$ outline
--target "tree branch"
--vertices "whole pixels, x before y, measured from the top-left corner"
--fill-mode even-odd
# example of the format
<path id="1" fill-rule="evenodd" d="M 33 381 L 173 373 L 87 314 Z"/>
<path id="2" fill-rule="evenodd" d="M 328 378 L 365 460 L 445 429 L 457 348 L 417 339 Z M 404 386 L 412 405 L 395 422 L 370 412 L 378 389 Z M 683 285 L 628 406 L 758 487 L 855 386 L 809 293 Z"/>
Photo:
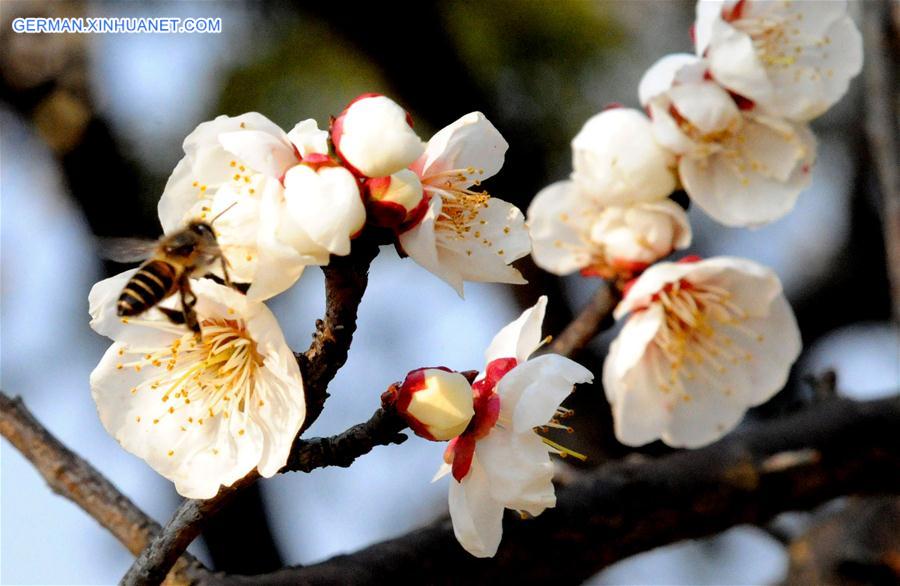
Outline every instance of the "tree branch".
<path id="1" fill-rule="evenodd" d="M 359 584 L 412 581 L 429 584 L 542 582 L 579 583 L 614 562 L 634 554 L 677 541 L 711 535 L 741 523 L 763 523 L 783 511 L 809 508 L 843 494 L 900 493 L 900 444 L 896 440 L 896 430 L 900 424 L 900 397 L 878 401 L 858 402 L 837 399 L 819 404 L 788 418 L 760 423 L 702 449 L 680 452 L 654 460 L 609 464 L 587 475 L 579 481 L 559 491 L 557 506 L 535 519 L 523 521 L 509 514 L 505 521 L 504 539 L 496 558 L 480 561 L 464 552 L 456 542 L 449 520 L 444 519 L 407 535 L 308 567 L 286 569 L 256 577 L 211 575 L 208 584 Z"/>
<path id="2" fill-rule="evenodd" d="M 86 461 L 68 449 L 33 417 L 19 398 L 11 398 L 0 391 L 0 432 L 19 452 L 33 464 L 55 493 L 73 502 L 103 526 L 131 552 L 137 556 L 161 530 L 161 526 L 144 513 L 99 472 Z M 206 570 L 199 561 L 189 554 L 185 553 L 178 558 L 170 577 L 173 583 L 184 583 L 193 581 L 205 575 Z"/>
<path id="3" fill-rule="evenodd" d="M 560 355 L 569 357 L 582 349 L 601 331 L 609 327 L 612 313 L 619 300 L 618 290 L 613 288 L 610 284 L 604 282 L 598 289 L 588 303 L 550 345 L 549 351 Z"/>
<path id="4" fill-rule="evenodd" d="M 318 321 L 313 341 L 305 353 L 296 355 L 303 376 L 307 410 L 306 419 L 298 434 L 298 438 L 320 415 L 328 396 L 327 387 L 341 366 L 345 363 L 356 326 L 357 310 L 368 283 L 368 268 L 378 252 L 378 239 L 369 234 L 355 240 L 352 253 L 345 257 L 332 257 L 328 266 L 324 267 L 326 294 L 326 311 L 324 319 Z M 120 582 L 124 585 L 156 584 L 162 581 L 178 557 L 199 534 L 205 522 L 219 511 L 238 492 L 258 479 L 258 474 L 255 470 L 230 487 L 223 487 L 215 497 L 205 500 L 187 499 L 181 504 L 163 530 L 141 553 Z"/>
<path id="5" fill-rule="evenodd" d="M 900 156 L 898 152 L 898 105 L 896 89 L 898 76 L 896 56 L 900 47 L 891 12 L 892 3 L 884 0 L 863 3 L 863 35 L 866 40 L 864 77 L 865 83 L 865 127 L 869 145 L 869 155 L 874 163 L 883 203 L 882 217 L 888 265 L 888 274 L 891 284 L 893 317 L 900 324 Z"/>

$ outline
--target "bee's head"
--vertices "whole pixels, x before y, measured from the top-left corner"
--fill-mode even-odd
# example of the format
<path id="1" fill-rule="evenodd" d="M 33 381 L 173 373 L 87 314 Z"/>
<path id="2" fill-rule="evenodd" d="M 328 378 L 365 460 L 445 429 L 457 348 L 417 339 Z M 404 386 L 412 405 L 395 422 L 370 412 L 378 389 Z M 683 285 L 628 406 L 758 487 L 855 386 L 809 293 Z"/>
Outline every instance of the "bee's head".
<path id="1" fill-rule="evenodd" d="M 200 221 L 194 220 L 188 226 L 188 230 L 206 240 L 210 240 L 215 241 L 215 233 L 211 225 L 204 221 Z"/>

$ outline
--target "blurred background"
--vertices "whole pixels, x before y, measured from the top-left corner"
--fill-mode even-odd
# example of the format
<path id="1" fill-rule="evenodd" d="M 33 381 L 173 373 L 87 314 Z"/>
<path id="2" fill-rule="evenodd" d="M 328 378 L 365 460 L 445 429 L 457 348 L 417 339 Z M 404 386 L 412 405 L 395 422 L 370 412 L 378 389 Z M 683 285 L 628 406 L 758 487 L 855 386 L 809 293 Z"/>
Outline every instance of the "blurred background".
<path id="1" fill-rule="evenodd" d="M 94 236 L 159 236 L 155 207 L 168 175 L 182 155 L 181 141 L 199 123 L 217 115 L 259 111 L 287 129 L 300 119 L 315 117 L 322 127 L 356 95 L 370 91 L 388 94 L 411 111 L 423 138 L 471 110 L 482 110 L 511 144 L 504 170 L 486 186 L 493 194 L 525 208 L 538 189 L 570 173 L 569 141 L 586 119 L 613 101 L 637 107 L 637 84 L 645 69 L 666 53 L 689 51 L 693 1 L 512 0 L 428 2 L 393 9 L 378 3 L 316 3 L 308 8 L 276 2 L 56 2 L 5 0 L 0 5 L 0 192 L 2 196 L 2 390 L 23 396 L 29 409 L 63 442 L 94 464 L 140 507 L 164 524 L 180 501 L 170 483 L 118 446 L 102 429 L 90 396 L 88 376 L 109 343 L 88 328 L 87 295 L 92 283 L 120 269 L 98 259 Z M 691 254 L 738 254 L 772 266 L 780 275 L 798 318 L 806 347 L 787 389 L 747 418 L 775 417 L 810 399 L 808 376 L 835 369 L 840 392 L 862 399 L 895 393 L 900 381 L 900 342 L 891 322 L 878 196 L 859 124 L 861 84 L 858 78 L 840 104 L 813 125 L 820 144 L 813 182 L 789 216 L 760 230 L 727 229 L 691 209 L 695 240 Z M 349 468 L 279 476 L 245 492 L 190 549 L 219 570 L 253 574 L 293 563 L 309 563 L 403 533 L 446 513 L 446 483 L 428 484 L 441 459 L 442 445 L 412 440 L 401 446 L 377 449 Z M 468 284 L 465 302 L 442 282 L 386 247 L 374 264 L 349 362 L 330 386 L 332 397 L 310 435 L 334 434 L 369 417 L 386 385 L 421 365 L 442 364 L 461 370 L 481 367 L 483 350 L 496 331 L 542 294 L 552 297 L 545 333 L 557 333 L 601 283 L 579 277 L 558 279 L 522 262 L 531 284 L 520 287 Z M 1 448 L 0 582 L 24 584 L 116 583 L 134 558 L 73 504 L 53 495 L 27 461 L 4 441 Z M 826 512 L 786 515 L 769 529 L 738 527 L 716 538 L 670 546 L 619 563 L 593 578 L 595 584 L 756 584 L 782 581 L 789 567 L 784 541 Z M 9 23 L 19 16 L 222 17 L 222 34 L 166 35 L 13 35 Z M 321 272 L 313 268 L 294 287 L 271 303 L 294 350 L 304 349 L 325 306 Z M 573 398 L 578 447 L 591 455 L 586 467 L 628 453 L 612 439 L 602 388 L 581 387 Z M 580 359 L 598 374 L 612 331 L 594 341 Z"/>

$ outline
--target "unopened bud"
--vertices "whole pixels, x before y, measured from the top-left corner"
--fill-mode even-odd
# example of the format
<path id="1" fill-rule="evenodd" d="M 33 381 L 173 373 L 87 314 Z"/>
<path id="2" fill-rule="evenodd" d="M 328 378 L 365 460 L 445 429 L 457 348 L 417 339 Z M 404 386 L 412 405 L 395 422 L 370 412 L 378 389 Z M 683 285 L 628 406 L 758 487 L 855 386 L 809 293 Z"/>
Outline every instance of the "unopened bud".
<path id="1" fill-rule="evenodd" d="M 373 178 L 366 181 L 366 190 L 368 194 L 369 219 L 378 225 L 386 227 L 396 227 L 409 220 L 413 212 L 417 210 L 424 197 L 424 191 L 419 177 L 411 170 L 405 169 L 386 177 Z"/>
<path id="2" fill-rule="evenodd" d="M 376 94 L 364 94 L 352 102 L 332 123 L 331 134 L 335 150 L 347 166 L 357 175 L 367 177 L 385 177 L 408 167 L 424 152 L 424 145 L 412 128 L 411 118 L 405 110 L 389 98 Z"/>
<path id="3" fill-rule="evenodd" d="M 395 404 L 396 409 L 406 420 L 410 427 L 417 435 L 433 441 L 445 441 L 458 436 L 465 431 L 474 414 L 472 388 L 465 376 L 442 367 L 416 369 L 410 372 L 399 389 Z"/>

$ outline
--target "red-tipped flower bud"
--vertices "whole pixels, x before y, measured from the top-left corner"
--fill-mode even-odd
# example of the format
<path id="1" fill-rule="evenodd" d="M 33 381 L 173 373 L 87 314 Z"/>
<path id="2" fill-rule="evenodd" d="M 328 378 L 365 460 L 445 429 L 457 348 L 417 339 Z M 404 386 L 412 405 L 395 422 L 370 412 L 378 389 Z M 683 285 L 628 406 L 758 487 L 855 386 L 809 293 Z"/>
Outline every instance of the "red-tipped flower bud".
<path id="1" fill-rule="evenodd" d="M 399 389 L 395 404 L 396 409 L 406 420 L 412 430 L 421 437 L 434 441 L 445 441 L 460 435 L 467 427 L 474 414 L 472 388 L 467 379 L 461 374 L 442 367 L 422 368 L 410 372 Z"/>
<path id="2" fill-rule="evenodd" d="M 373 178 L 366 181 L 366 190 L 368 197 L 369 220 L 380 226 L 395 228 L 411 219 L 412 214 L 417 210 L 424 197 L 424 191 L 419 177 L 412 171 L 408 169 L 404 169 L 386 177 Z"/>
<path id="3" fill-rule="evenodd" d="M 331 136 L 336 151 L 347 167 L 361 177 L 386 177 L 409 166 L 424 152 L 424 145 L 412 128 L 411 118 L 405 110 L 389 98 L 376 94 L 364 94 L 352 102 L 332 123 Z"/>

